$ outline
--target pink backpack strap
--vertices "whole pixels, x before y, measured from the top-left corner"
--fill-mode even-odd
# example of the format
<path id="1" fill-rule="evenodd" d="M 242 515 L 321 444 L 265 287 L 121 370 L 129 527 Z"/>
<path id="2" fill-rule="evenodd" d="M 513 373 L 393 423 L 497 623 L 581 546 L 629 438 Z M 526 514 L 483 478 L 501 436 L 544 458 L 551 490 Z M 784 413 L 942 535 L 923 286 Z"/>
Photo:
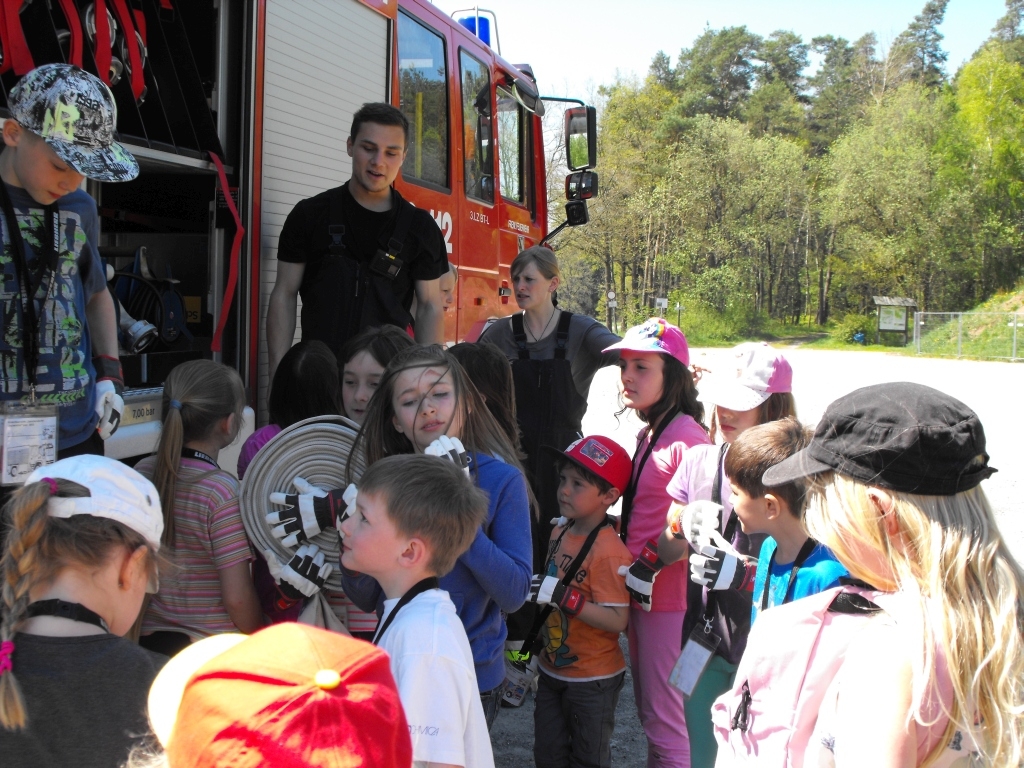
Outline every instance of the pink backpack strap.
<path id="1" fill-rule="evenodd" d="M 841 586 L 770 609 L 759 616 L 751 631 L 745 652 L 738 667 L 733 688 L 716 701 L 711 712 L 719 748 L 718 766 L 752 764 L 782 768 L 799 768 L 827 689 L 842 665 L 849 643 L 866 621 L 881 610 L 873 599 L 879 593 L 859 586 Z"/>

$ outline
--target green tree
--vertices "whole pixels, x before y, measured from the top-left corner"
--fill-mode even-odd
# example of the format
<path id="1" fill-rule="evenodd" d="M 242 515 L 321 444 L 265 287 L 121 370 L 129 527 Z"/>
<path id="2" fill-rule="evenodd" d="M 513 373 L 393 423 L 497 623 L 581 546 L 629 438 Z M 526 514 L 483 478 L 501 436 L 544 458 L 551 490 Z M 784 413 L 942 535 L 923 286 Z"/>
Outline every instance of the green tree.
<path id="1" fill-rule="evenodd" d="M 893 49 L 905 58 L 907 68 L 911 77 L 927 87 L 934 87 L 943 83 L 945 79 L 945 64 L 949 55 L 940 47 L 944 36 L 937 29 L 942 23 L 949 0 L 928 0 L 922 11 L 907 28 L 894 42 Z"/>
<path id="2" fill-rule="evenodd" d="M 751 91 L 755 75 L 754 59 L 761 39 L 742 26 L 715 30 L 708 29 L 695 40 L 692 47 L 682 49 L 676 70 L 676 80 L 683 114 L 688 117 L 705 114 L 721 117 L 737 117 Z"/>

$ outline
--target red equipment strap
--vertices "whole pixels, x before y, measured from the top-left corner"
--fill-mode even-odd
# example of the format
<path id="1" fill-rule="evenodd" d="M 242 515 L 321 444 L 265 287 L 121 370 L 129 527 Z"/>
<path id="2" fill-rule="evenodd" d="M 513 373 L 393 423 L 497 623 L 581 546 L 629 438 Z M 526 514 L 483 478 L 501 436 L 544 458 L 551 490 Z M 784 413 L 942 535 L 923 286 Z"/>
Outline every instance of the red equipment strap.
<path id="1" fill-rule="evenodd" d="M 125 63 L 129 66 L 131 78 L 131 88 L 136 101 L 141 98 L 145 90 L 143 64 L 136 36 L 136 31 L 133 14 L 129 10 L 125 0 L 112 0 L 115 16 L 121 26 L 129 61 Z"/>
<path id="2" fill-rule="evenodd" d="M 64 14 L 70 35 L 69 63 L 78 67 L 82 67 L 83 61 L 83 35 L 80 17 L 74 0 L 57 0 Z"/>
<path id="3" fill-rule="evenodd" d="M 148 40 L 146 22 L 144 11 L 132 8 L 132 13 L 134 17 L 136 29 L 138 30 L 142 38 L 143 46 L 148 48 Z"/>
<path id="4" fill-rule="evenodd" d="M 20 21 L 20 10 L 23 4 L 23 0 L 3 0 L 4 22 L 3 27 L 5 33 L 3 37 L 4 65 L 6 71 L 8 60 L 17 76 L 25 75 L 35 67 Z"/>
<path id="5" fill-rule="evenodd" d="M 95 0 L 94 7 L 94 23 L 95 27 L 94 44 L 94 57 L 100 79 L 109 86 L 110 82 L 110 71 L 112 55 L 110 43 L 110 31 L 105 0 Z"/>
<path id="6" fill-rule="evenodd" d="M 238 265 L 241 246 L 245 232 L 236 206 L 231 196 L 226 174 L 222 161 L 214 152 L 207 152 L 210 158 L 217 168 L 220 184 L 227 205 L 235 222 L 236 230 L 229 257 L 229 273 L 218 321 L 211 344 L 211 351 L 218 352 L 222 351 L 222 337 L 232 303 L 238 277 Z"/>

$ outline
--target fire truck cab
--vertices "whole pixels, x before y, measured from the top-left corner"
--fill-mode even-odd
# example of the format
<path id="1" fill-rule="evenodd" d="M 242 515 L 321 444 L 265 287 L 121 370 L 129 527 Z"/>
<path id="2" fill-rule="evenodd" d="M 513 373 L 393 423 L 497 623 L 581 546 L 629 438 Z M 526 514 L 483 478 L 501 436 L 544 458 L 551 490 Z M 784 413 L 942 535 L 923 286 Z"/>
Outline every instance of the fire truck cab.
<path id="1" fill-rule="evenodd" d="M 399 107 L 411 122 L 409 150 L 396 186 L 406 199 L 430 213 L 443 233 L 448 259 L 460 269 L 456 301 L 445 317 L 445 339 L 462 340 L 484 319 L 513 311 L 508 267 L 516 253 L 549 235 L 542 100 L 530 68 L 508 64 L 479 34 L 494 21 L 475 12 L 461 24 L 425 0 L 33 0 L 0 17 L 0 116 L 5 117 L 6 94 L 32 66 L 54 61 L 77 63 L 109 82 L 118 105 L 120 139 L 140 161 L 140 177 L 125 184 L 86 183 L 102 217 L 100 247 L 121 312 L 122 360 L 128 386 L 124 424 L 107 444 L 108 455 L 124 458 L 151 452 L 159 431 L 161 384 L 169 370 L 186 359 L 211 356 L 237 368 L 249 390 L 254 422 L 264 421 L 269 384 L 264 326 L 269 296 L 275 282 L 277 242 L 283 222 L 296 202 L 346 182 L 352 170 L 345 146 L 353 114 L 364 102 L 387 101 Z M 590 148 L 571 169 L 591 169 L 595 155 L 593 110 L 580 104 L 564 120 L 573 140 Z M 581 223 L 579 208 L 570 203 L 569 218 Z"/>

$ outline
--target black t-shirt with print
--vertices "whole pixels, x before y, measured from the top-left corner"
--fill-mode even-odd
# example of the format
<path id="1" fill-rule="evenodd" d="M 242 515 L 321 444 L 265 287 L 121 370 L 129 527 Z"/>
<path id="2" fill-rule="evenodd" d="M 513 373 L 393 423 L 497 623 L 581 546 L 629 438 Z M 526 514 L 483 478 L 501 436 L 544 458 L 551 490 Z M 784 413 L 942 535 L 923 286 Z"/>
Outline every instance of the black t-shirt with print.
<path id="1" fill-rule="evenodd" d="M 440 229 L 427 212 L 414 207 L 394 192 L 396 205 L 386 212 L 369 211 L 354 200 L 346 185 L 298 202 L 288 216 L 280 234 L 278 260 L 306 265 L 299 293 L 302 299 L 302 339 L 321 339 L 337 353 L 348 339 L 366 327 L 389 323 L 403 327 L 410 321 L 407 311 L 413 299 L 416 281 L 436 280 L 448 271 L 447 253 Z M 404 266 L 393 280 L 370 278 L 369 266 L 378 249 L 393 233 L 399 205 L 411 208 L 411 217 L 400 256 Z M 333 224 L 344 224 L 345 257 L 332 256 L 328 250 L 333 241 L 329 228 Z M 331 200 L 339 195 L 343 221 L 331 222 Z M 378 298 L 381 290 L 389 291 L 394 300 L 389 303 Z"/>

